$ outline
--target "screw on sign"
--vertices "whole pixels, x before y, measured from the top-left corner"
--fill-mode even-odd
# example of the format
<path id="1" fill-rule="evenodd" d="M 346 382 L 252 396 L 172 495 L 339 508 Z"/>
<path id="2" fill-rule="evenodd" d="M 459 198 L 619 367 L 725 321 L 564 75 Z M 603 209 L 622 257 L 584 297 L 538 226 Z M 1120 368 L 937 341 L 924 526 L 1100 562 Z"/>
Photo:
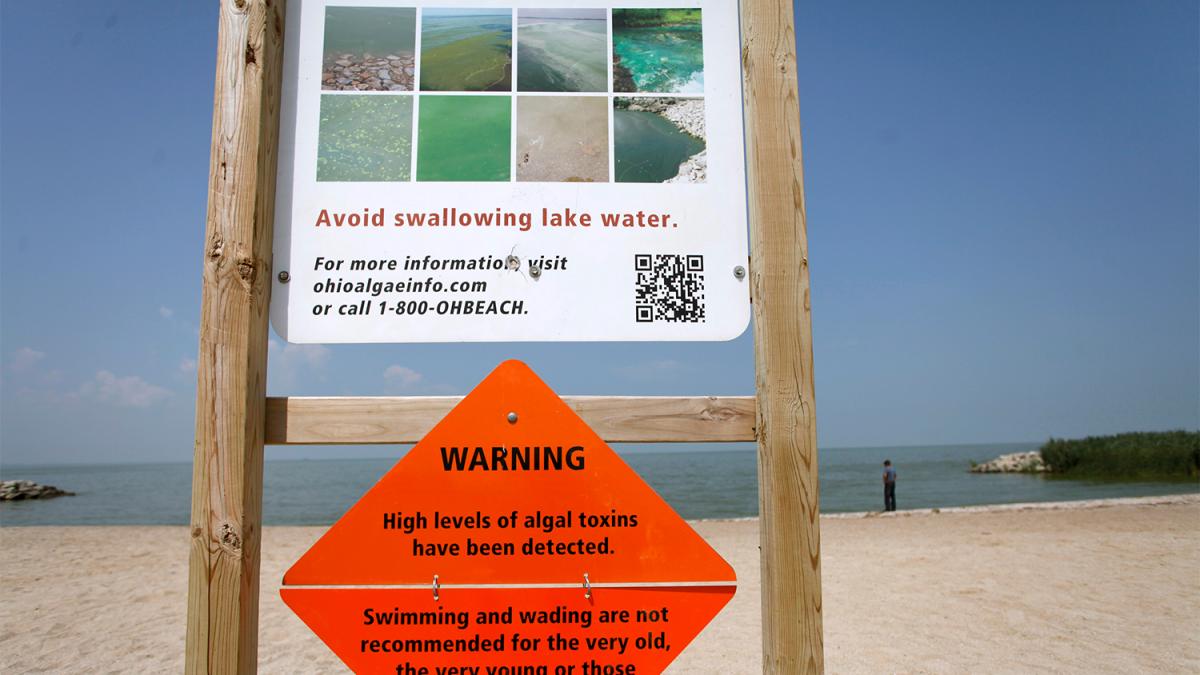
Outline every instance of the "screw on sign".
<path id="1" fill-rule="evenodd" d="M 508 360 L 491 373 L 339 520 L 284 576 L 283 600 L 355 673 L 440 674 L 638 675 L 661 672 L 733 597 L 736 581 L 734 570 L 523 363 Z"/>

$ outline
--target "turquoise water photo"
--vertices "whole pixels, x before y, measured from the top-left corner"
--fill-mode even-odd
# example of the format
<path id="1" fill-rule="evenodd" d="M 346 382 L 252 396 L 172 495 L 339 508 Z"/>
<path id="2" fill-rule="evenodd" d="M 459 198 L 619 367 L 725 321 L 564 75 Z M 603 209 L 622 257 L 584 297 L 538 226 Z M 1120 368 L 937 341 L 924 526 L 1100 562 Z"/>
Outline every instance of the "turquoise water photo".
<path id="1" fill-rule="evenodd" d="M 613 90 L 619 92 L 675 93 L 704 93 L 704 72 L 701 9 L 676 9 L 662 10 L 640 9 L 614 9 L 613 14 Z"/>
<path id="2" fill-rule="evenodd" d="M 518 10 L 518 90 L 536 92 L 604 92 L 608 91 L 607 54 L 607 24 L 605 10 Z"/>

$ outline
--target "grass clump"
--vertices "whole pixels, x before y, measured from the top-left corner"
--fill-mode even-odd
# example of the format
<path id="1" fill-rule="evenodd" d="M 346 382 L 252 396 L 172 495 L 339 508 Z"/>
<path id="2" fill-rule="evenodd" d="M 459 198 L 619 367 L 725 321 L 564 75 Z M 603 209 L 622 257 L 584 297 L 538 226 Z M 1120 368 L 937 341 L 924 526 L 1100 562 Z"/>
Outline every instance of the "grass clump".
<path id="1" fill-rule="evenodd" d="M 1105 436 L 1090 436 L 1083 439 L 1051 439 L 1040 448 L 1040 453 L 1053 475 L 1072 478 L 1088 478 L 1138 480 L 1185 480 L 1200 477 L 1200 432 L 1178 430 L 1166 432 L 1136 432 Z"/>
<path id="2" fill-rule="evenodd" d="M 629 27 L 634 28 L 676 26 L 699 26 L 701 22 L 701 9 L 696 9 L 682 8 L 678 9 L 618 9 L 613 11 L 613 19 L 614 27 Z"/>

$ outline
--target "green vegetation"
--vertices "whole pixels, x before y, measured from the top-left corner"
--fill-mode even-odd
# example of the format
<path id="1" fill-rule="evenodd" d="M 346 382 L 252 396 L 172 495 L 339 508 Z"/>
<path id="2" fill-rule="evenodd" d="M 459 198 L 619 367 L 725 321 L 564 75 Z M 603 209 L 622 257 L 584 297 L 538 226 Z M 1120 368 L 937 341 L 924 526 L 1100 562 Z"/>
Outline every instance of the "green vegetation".
<path id="1" fill-rule="evenodd" d="M 1076 439 L 1051 439 L 1040 448 L 1041 457 L 1050 467 L 1053 475 L 1072 478 L 1084 478 L 1156 480 L 1172 480 L 1193 479 L 1200 476 L 1200 432 L 1179 431 L 1165 432 L 1141 432 Z"/>
<path id="2" fill-rule="evenodd" d="M 692 25 L 699 26 L 701 22 L 701 11 L 697 9 L 618 9 L 613 11 L 613 21 L 614 27 L 654 27 Z"/>

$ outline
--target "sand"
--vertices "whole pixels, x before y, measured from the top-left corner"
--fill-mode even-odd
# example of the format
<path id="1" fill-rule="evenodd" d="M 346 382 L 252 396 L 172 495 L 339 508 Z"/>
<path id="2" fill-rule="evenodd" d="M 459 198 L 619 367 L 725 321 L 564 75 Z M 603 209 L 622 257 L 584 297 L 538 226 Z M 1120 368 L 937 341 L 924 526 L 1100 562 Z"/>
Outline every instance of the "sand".
<path id="1" fill-rule="evenodd" d="M 1200 495 L 1066 505 L 930 511 L 822 519 L 826 662 L 830 673 L 1089 672 L 1200 672 Z M 0 527 L 0 672 L 178 672 L 182 670 L 186 600 L 187 530 L 182 527 Z M 733 565 L 741 579 L 735 599 L 671 667 L 672 673 L 752 673 L 760 671 L 757 522 L 747 521 L 704 521 L 694 525 Z M 323 528 L 271 527 L 264 529 L 260 670 L 269 673 L 345 672 L 338 660 L 280 602 L 277 590 L 283 570 L 319 536 Z"/>

